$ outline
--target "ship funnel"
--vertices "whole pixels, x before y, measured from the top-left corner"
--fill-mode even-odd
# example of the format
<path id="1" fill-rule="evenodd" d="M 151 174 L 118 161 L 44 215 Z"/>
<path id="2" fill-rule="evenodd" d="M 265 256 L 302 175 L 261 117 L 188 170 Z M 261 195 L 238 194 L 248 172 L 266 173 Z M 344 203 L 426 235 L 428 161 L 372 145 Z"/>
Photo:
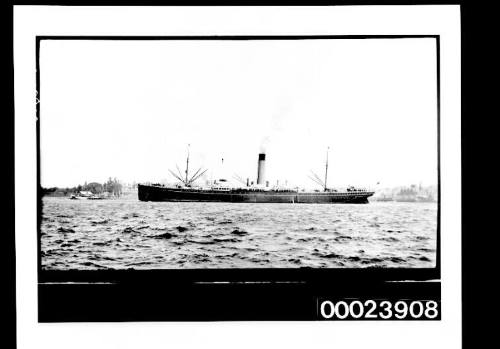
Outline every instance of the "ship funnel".
<path id="1" fill-rule="evenodd" d="M 257 181 L 257 185 L 261 185 L 265 183 L 265 153 L 260 153 L 258 157 L 258 168 Z"/>

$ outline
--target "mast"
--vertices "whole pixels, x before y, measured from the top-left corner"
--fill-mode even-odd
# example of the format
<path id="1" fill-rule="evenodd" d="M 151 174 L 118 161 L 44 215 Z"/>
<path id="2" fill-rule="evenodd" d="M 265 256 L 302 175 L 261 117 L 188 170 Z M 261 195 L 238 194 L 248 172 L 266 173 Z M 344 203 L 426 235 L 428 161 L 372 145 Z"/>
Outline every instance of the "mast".
<path id="1" fill-rule="evenodd" d="M 327 191 L 327 184 L 328 168 L 328 155 L 329 147 L 327 147 L 326 157 L 325 174 L 324 186 L 324 190 Z"/>
<path id="2" fill-rule="evenodd" d="M 188 177 L 189 165 L 189 154 L 190 156 L 189 150 L 190 144 L 188 144 L 188 148 L 186 164 L 185 177 L 185 182 L 187 185 L 188 181 Z"/>
<path id="3" fill-rule="evenodd" d="M 178 165 L 176 164 L 177 173 L 169 169 L 169 171 L 172 175 L 174 177 L 180 182 L 184 184 L 185 187 L 191 187 L 191 184 L 202 176 L 206 173 L 208 169 L 203 170 L 202 166 L 195 171 L 194 170 L 194 174 L 191 174 L 191 178 L 190 179 L 189 168 L 190 148 L 190 144 L 188 144 L 188 147 L 186 163 L 185 175 L 183 175 L 181 170 L 180 170 Z"/>

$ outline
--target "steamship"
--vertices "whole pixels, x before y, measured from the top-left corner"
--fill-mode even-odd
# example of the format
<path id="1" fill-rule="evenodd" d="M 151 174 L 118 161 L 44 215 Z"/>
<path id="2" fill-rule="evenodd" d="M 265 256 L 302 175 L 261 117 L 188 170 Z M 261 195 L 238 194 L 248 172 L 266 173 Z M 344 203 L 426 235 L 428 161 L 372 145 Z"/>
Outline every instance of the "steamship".
<path id="1" fill-rule="evenodd" d="M 313 173 L 311 179 L 322 186 L 322 190 L 311 191 L 276 186 L 270 187 L 269 182 L 265 180 L 265 174 L 266 154 L 261 152 L 258 156 L 257 180 L 255 184 L 247 179 L 246 184 L 241 179 L 242 185 L 238 187 L 230 186 L 226 179 L 219 179 L 206 186 L 197 186 L 193 183 L 207 171 L 199 168 L 193 175 L 189 176 L 189 150 L 186 165 L 185 176 L 181 175 L 179 168 L 177 173 L 169 170 L 172 175 L 181 183 L 174 186 L 167 186 L 160 184 L 138 184 L 138 198 L 142 201 L 179 201 L 202 202 L 226 202 L 249 203 L 368 203 L 368 198 L 373 195 L 373 191 L 351 187 L 341 190 L 332 189 L 327 187 L 328 162 L 328 151 L 326 164 L 324 181 Z"/>

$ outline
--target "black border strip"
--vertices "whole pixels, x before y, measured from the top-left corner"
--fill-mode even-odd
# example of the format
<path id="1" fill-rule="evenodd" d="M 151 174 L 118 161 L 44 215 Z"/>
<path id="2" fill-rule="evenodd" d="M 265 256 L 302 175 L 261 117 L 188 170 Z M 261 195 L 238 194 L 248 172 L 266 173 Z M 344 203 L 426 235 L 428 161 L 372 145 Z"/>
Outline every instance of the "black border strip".
<path id="1" fill-rule="evenodd" d="M 440 35 L 256 35 L 246 36 L 234 35 L 228 36 L 224 35 L 214 36 L 36 36 L 36 77 L 38 97 L 40 98 L 40 68 L 39 64 L 41 40 L 184 40 L 307 40 L 342 39 L 399 39 L 432 38 L 436 40 L 437 85 L 438 163 L 438 194 L 436 264 L 436 268 L 398 268 L 376 269 L 351 268 L 347 269 L 336 268 L 318 269 L 307 268 L 291 269 L 270 268 L 266 269 L 173 269 L 151 270 L 94 270 L 90 271 L 78 270 L 59 271 L 53 270 L 43 270 L 41 266 L 41 233 L 40 229 L 42 204 L 40 178 L 40 104 L 37 103 L 36 113 L 37 117 L 37 199 L 38 227 L 37 231 L 38 245 L 38 283 L 91 282 L 135 283 L 140 282 L 163 282 L 167 279 L 172 283 L 179 285 L 184 285 L 202 282 L 235 282 L 239 281 L 270 282 L 285 281 L 294 283 L 306 282 L 314 284 L 328 284 L 328 280 L 340 280 L 351 281 L 361 279 L 368 281 L 423 280 L 440 279 L 441 275 L 440 210 L 441 205 L 440 142 Z"/>
<path id="2" fill-rule="evenodd" d="M 220 7 L 257 6 L 271 7 L 276 6 L 296 7 L 307 6 L 337 7 L 340 6 L 365 6 L 369 5 L 384 6 L 398 5 L 415 6 L 429 5 L 430 6 L 453 5 L 460 5 L 461 1 L 446 0 L 436 1 L 428 0 L 383 0 L 379 1 L 369 0 L 357 0 L 359 1 L 339 0 L 334 1 L 328 0 L 315 0 L 308 4 L 291 3 L 286 0 L 274 0 L 266 1 L 246 0 L 240 1 L 236 4 L 222 0 L 200 0 L 187 2 L 182 0 L 112 0 L 30 0 L 14 1 L 16 5 L 47 5 L 70 6 L 142 6 L 151 7 L 149 6 L 187 7 L 201 6 Z"/>
<path id="3" fill-rule="evenodd" d="M 439 271 L 439 275 L 441 275 L 441 84 L 440 79 L 441 75 L 440 52 L 440 36 L 436 36 L 436 75 L 437 73 L 436 85 L 437 101 L 436 99 L 437 109 L 437 145 L 438 149 L 437 156 L 437 184 L 438 182 L 437 189 L 438 202 L 437 213 L 437 234 L 436 243 L 437 247 L 436 252 L 436 267 Z"/>
<path id="4" fill-rule="evenodd" d="M 418 35 L 412 35 L 407 35 L 201 35 L 179 36 L 88 36 L 84 35 L 78 36 L 73 35 L 67 36 L 37 36 L 37 41 L 44 40 L 88 40 L 97 41 L 108 40 L 117 41 L 158 40 L 164 41 L 168 40 L 173 41 L 193 41 L 206 40 L 229 41 L 254 40 L 274 40 L 278 41 L 295 40 L 314 40 L 337 39 L 401 39 L 430 38 L 439 39 L 440 35 L 428 35 L 424 34 Z"/>
<path id="5" fill-rule="evenodd" d="M 1 22 L 4 35 L 3 47 L 5 60 L 3 64 L 3 75 L 5 79 L 4 86 L 8 92 L 3 93 L 2 135 L 1 139 L 3 184 L 2 227 L 2 270 L 4 294 L 3 298 L 2 317 L 5 325 L 2 343 L 13 343 L 12 347 L 17 347 L 17 303 L 20 299 L 17 297 L 16 252 L 15 218 L 16 209 L 15 190 L 15 103 L 14 78 L 14 41 L 13 28 L 14 24 L 12 7 L 3 9 L 2 13 L 8 17 Z"/>

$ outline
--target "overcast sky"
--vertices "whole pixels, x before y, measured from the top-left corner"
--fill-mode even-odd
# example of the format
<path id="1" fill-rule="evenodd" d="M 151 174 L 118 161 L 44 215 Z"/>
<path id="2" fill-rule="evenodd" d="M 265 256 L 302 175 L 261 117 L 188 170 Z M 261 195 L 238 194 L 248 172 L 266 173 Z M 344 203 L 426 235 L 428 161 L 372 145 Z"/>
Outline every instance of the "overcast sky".
<path id="1" fill-rule="evenodd" d="M 40 70 L 41 186 L 70 186 L 93 181 L 103 182 L 110 176 L 125 181 L 174 181 L 167 169 L 184 168 L 187 147 L 190 143 L 192 169 L 208 168 L 206 178 L 241 176 L 255 181 L 258 151 L 265 150 L 267 157 L 267 180 L 308 187 L 316 185 L 307 177 L 312 169 L 323 178 L 326 152 L 329 145 L 329 185 L 386 186 L 417 184 L 437 184 L 437 168 L 436 51 L 434 39 L 360 39 L 348 40 L 248 41 L 41 41 Z"/>

